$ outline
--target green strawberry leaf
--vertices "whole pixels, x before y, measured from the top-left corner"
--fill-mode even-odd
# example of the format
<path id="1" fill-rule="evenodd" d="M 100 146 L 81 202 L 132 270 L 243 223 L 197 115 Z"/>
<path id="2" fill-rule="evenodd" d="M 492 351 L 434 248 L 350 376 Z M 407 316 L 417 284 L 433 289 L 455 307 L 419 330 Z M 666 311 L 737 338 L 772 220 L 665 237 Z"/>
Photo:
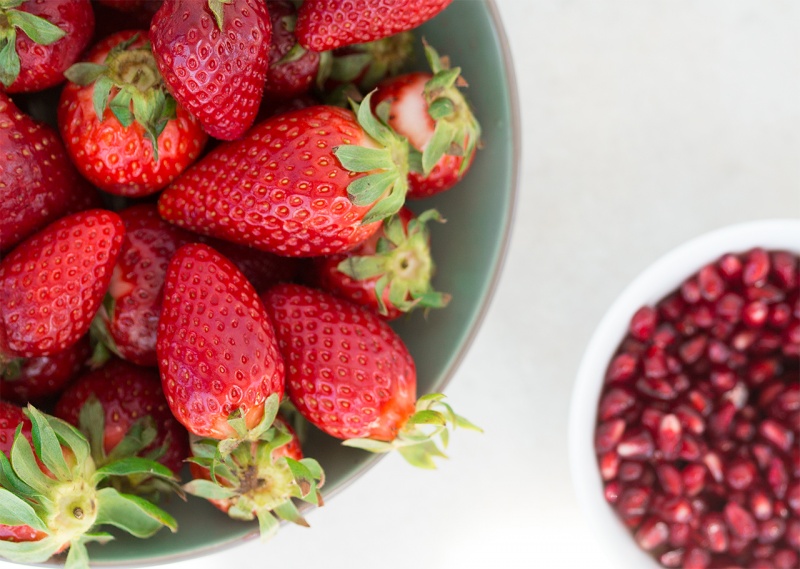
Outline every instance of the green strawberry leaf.
<path id="1" fill-rule="evenodd" d="M 55 481 L 44 474 L 39 467 L 29 442 L 21 433 L 21 424 L 17 430 L 11 450 L 10 455 L 10 460 L 16 475 L 26 484 L 33 488 L 36 493 L 43 495 L 48 495 Z"/>
<path id="2" fill-rule="evenodd" d="M 280 526 L 279 522 L 272 514 L 269 510 L 259 508 L 256 514 L 259 524 L 260 537 L 262 541 L 267 541 L 273 537 L 277 532 Z M 232 512 L 235 508 L 231 508 Z"/>
<path id="3" fill-rule="evenodd" d="M 128 494 L 123 494 L 110 487 L 100 489 L 97 493 L 98 509 L 96 524 L 101 525 L 111 525 L 119 528 L 139 538 L 146 538 L 152 536 L 163 527 L 167 527 L 173 532 L 177 531 L 177 523 L 173 517 L 160 508 L 140 497 Z"/>
<path id="4" fill-rule="evenodd" d="M 434 167 L 445 154 L 450 150 L 457 132 L 456 127 L 451 123 L 441 120 L 436 123 L 433 135 L 423 151 L 422 158 L 423 174 L 428 175 Z"/>
<path id="5" fill-rule="evenodd" d="M 359 173 L 368 172 L 375 170 L 390 170 L 395 168 L 395 164 L 393 159 L 389 150 L 385 148 L 371 148 L 354 145 L 346 145 L 334 148 L 334 153 L 344 168 L 350 171 Z"/>
<path id="6" fill-rule="evenodd" d="M 20 72 L 20 60 L 15 45 L 16 35 L 13 28 L 7 33 L 5 38 L 0 39 L 0 82 L 7 88 L 11 86 L 16 80 Z"/>
<path id="7" fill-rule="evenodd" d="M 106 75 L 101 76 L 95 81 L 92 93 L 92 104 L 99 122 L 104 120 L 106 108 L 108 107 L 110 94 L 114 86 L 112 81 Z"/>
<path id="8" fill-rule="evenodd" d="M 65 31 L 43 18 L 30 13 L 19 10 L 10 10 L 6 14 L 9 24 L 19 29 L 28 36 L 31 40 L 40 45 L 49 45 L 61 39 L 66 35 Z"/>
<path id="9" fill-rule="evenodd" d="M 89 566 L 89 559 L 88 552 L 82 540 L 75 540 L 70 543 L 70 545 L 65 562 L 65 569 L 87 569 Z"/>
<path id="10" fill-rule="evenodd" d="M 85 467 L 92 466 L 91 453 L 89 443 L 79 430 L 64 421 L 52 416 L 47 415 L 47 419 L 50 426 L 55 432 L 62 445 L 70 449 L 75 457 L 75 462 L 78 466 Z"/>
<path id="11" fill-rule="evenodd" d="M 26 525 L 38 531 L 47 532 L 47 527 L 34 510 L 29 504 L 5 488 L 0 488 L 0 524 L 10 526 L 21 526 Z"/>
<path id="12" fill-rule="evenodd" d="M 357 448 L 375 453 L 383 453 L 390 452 L 395 449 L 395 445 L 389 442 L 375 440 L 367 438 L 353 438 L 349 439 L 343 440 L 341 444 L 346 447 Z"/>
<path id="13" fill-rule="evenodd" d="M 356 179 L 347 186 L 348 194 L 352 203 L 357 206 L 364 206 L 375 203 L 378 199 L 383 197 L 393 186 L 399 182 L 399 173 L 395 170 L 390 170 L 372 174 Z"/>
<path id="14" fill-rule="evenodd" d="M 50 427 L 49 423 L 45 417 L 30 405 L 27 413 L 32 423 L 32 440 L 36 454 L 41 460 L 44 465 L 54 474 L 57 479 L 64 479 L 68 477 L 70 470 L 65 461 L 62 448 L 54 430 Z"/>
<path id="15" fill-rule="evenodd" d="M 124 88 L 119 90 L 112 100 L 108 103 L 109 107 L 114 115 L 123 127 L 127 128 L 133 124 L 135 120 L 135 102 L 134 105 L 134 111 L 131 111 L 131 102 L 134 99 L 130 89 Z M 98 90 L 97 84 L 95 87 L 95 94 Z M 107 93 L 106 100 L 108 95 Z"/>
<path id="16" fill-rule="evenodd" d="M 444 97 L 440 97 L 433 101 L 428 107 L 428 113 L 434 121 L 450 116 L 454 113 L 455 109 L 453 102 L 449 99 Z"/>
<path id="17" fill-rule="evenodd" d="M 273 511 L 279 518 L 304 527 L 309 527 L 308 523 L 302 516 L 297 508 L 290 499 L 275 507 Z"/>
<path id="18" fill-rule="evenodd" d="M 32 496 L 36 494 L 35 490 L 21 480 L 14 471 L 12 466 L 5 454 L 0 452 L 0 486 L 14 492 L 19 495 L 28 496 Z"/>
<path id="19" fill-rule="evenodd" d="M 98 482 L 103 479 L 114 476 L 120 476 L 143 475 L 154 476 L 170 480 L 174 480 L 175 476 L 173 472 L 165 466 L 157 462 L 148 459 L 131 456 L 129 457 L 120 459 L 110 463 L 100 468 L 95 472 L 94 479 Z"/>
<path id="20" fill-rule="evenodd" d="M 192 495 L 210 500 L 223 500 L 233 498 L 237 495 L 237 491 L 205 479 L 195 479 L 183 485 L 184 492 Z"/>
<path id="21" fill-rule="evenodd" d="M 69 67 L 64 73 L 65 77 L 71 82 L 81 86 L 89 85 L 96 82 L 102 75 L 108 71 L 108 66 L 103 64 L 99 64 L 87 62 L 78 62 Z"/>
<path id="22" fill-rule="evenodd" d="M 158 433 L 153 419 L 149 415 L 139 419 L 131 426 L 126 434 L 120 442 L 112 449 L 107 458 L 107 462 L 116 461 L 128 457 L 139 455 L 139 453 L 152 444 L 156 438 Z"/>
<path id="23" fill-rule="evenodd" d="M 61 542 L 55 538 L 50 536 L 41 540 L 25 542 L 18 542 L 0 541 L 0 558 L 6 559 L 14 563 L 33 564 L 43 563 L 49 560 L 61 546 Z"/>

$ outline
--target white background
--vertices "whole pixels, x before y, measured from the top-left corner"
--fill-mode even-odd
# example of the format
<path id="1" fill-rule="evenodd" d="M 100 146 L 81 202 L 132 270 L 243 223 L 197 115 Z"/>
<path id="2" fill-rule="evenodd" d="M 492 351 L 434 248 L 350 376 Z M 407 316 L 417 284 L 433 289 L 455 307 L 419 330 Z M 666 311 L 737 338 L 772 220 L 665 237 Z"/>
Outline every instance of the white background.
<path id="1" fill-rule="evenodd" d="M 607 306 L 634 276 L 669 249 L 698 234 L 733 222 L 800 215 L 800 3 L 794 0 L 498 0 L 514 56 L 522 106 L 524 156 L 515 225 L 502 279 L 479 335 L 446 392 L 451 404 L 486 430 L 483 436 L 460 430 L 451 442 L 450 459 L 435 472 L 417 471 L 392 455 L 308 518 L 312 529 L 285 527 L 270 544 L 254 542 L 199 560 L 171 564 L 172 569 L 249 568 L 426 568 L 512 567 L 622 569 L 609 559 L 581 515 L 572 490 L 567 453 L 567 426 L 570 393 L 582 351 Z"/>

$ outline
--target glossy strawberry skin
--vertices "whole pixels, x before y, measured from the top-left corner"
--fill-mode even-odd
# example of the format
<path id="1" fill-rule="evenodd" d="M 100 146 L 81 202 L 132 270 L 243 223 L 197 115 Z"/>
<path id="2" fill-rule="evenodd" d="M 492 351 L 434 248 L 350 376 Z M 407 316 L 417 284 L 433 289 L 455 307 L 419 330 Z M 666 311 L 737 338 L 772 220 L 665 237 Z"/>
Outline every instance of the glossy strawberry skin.
<path id="1" fill-rule="evenodd" d="M 115 352 L 125 359 L 140 365 L 157 366 L 156 337 L 167 269 L 170 259 L 181 246 L 195 241 L 197 237 L 161 219 L 154 204 L 143 204 L 130 207 L 119 212 L 126 229 L 125 239 L 117 263 L 114 268 L 108 292 L 113 305 L 110 315 L 105 306 L 100 313 L 107 332 L 114 344 Z"/>
<path id="2" fill-rule="evenodd" d="M 124 235 L 124 225 L 117 214 L 105 210 L 90 210 L 63 218 L 51 224 L 19 245 L 0 262 L 0 325 L 3 329 L 0 340 L 0 352 L 6 356 L 31 357 L 50 355 L 66 350 L 88 332 L 92 320 L 99 307 L 110 280 L 113 267 L 120 251 Z"/>
<path id="3" fill-rule="evenodd" d="M 68 387 L 56 404 L 54 415 L 78 427 L 81 408 L 92 395 L 100 402 L 104 412 L 104 448 L 107 454 L 116 447 L 136 421 L 149 415 L 154 421 L 157 432 L 154 442 L 141 452 L 146 453 L 165 447 L 165 453 L 157 460 L 175 472 L 179 472 L 189 452 L 187 432 L 172 415 L 162 390 L 158 372 L 154 369 L 137 366 L 118 359 L 112 359 L 100 369 L 85 374 Z"/>
<path id="4" fill-rule="evenodd" d="M 373 98 L 373 108 L 384 102 L 390 103 L 388 123 L 394 130 L 408 139 L 411 146 L 422 152 L 433 136 L 435 127 L 434 121 L 427 112 L 427 104 L 423 97 L 423 90 L 426 82 L 432 78 L 432 74 L 425 72 L 413 72 L 385 80 L 378 88 Z M 436 164 L 428 175 L 413 171 L 409 173 L 409 190 L 407 196 L 412 199 L 420 199 L 429 197 L 451 188 L 462 179 L 465 169 L 462 172 L 463 156 L 445 154 Z"/>
<path id="5" fill-rule="evenodd" d="M 269 55 L 269 63 L 264 96 L 276 100 L 292 99 L 308 92 L 316 78 L 320 62 L 320 54 L 316 52 L 307 50 L 299 57 L 290 61 L 282 61 L 291 50 L 296 46 L 297 40 L 293 31 L 288 24 L 296 18 L 297 11 L 294 4 L 286 0 L 269 2 L 269 15 L 271 20 L 272 32 L 271 45 Z"/>
<path id="6" fill-rule="evenodd" d="M 299 285 L 281 284 L 270 290 L 263 298 L 274 325 L 287 370 L 286 387 L 292 403 L 307 420 L 326 433 L 339 439 L 362 438 L 392 441 L 415 410 L 416 388 L 416 369 L 413 359 L 399 336 L 375 314 L 364 308 L 324 292 Z"/>
<path id="7" fill-rule="evenodd" d="M 206 245 L 190 244 L 180 248 L 169 263 L 157 339 L 158 366 L 161 372 L 163 389 L 173 414 L 191 432 L 199 436 L 222 439 L 233 436 L 234 432 L 227 421 L 232 412 L 240 410 L 249 429 L 255 427 L 263 416 L 264 402 L 273 392 L 281 399 L 284 389 L 284 367 L 268 316 L 253 287 L 233 264 Z"/>
<path id="8" fill-rule="evenodd" d="M 434 17 L 448 6 L 452 0 L 306 0 L 299 9 L 296 32 L 299 42 L 308 49 L 316 51 L 325 51 L 353 44 L 370 42 L 401 32 L 413 29 Z"/>
<path id="9" fill-rule="evenodd" d="M 75 62 L 91 40 L 94 29 L 95 19 L 90 0 L 27 0 L 17 9 L 40 17 L 55 25 L 65 32 L 65 37 L 49 45 L 38 45 L 25 34 L 18 31 L 16 38 L 16 50 L 20 60 L 20 75 L 5 91 L 9 93 L 15 93 L 39 91 L 59 84 L 64 81 L 64 71 Z"/>
<path id="10" fill-rule="evenodd" d="M 19 362 L 19 371 L 9 378 L 7 369 L 5 377 L 0 378 L 0 394 L 3 398 L 20 405 L 30 402 L 41 408 L 43 403 L 52 402 L 53 398 L 59 395 L 70 381 L 76 378 L 84 369 L 91 355 L 92 349 L 87 335 L 82 337 L 77 343 L 63 351 L 52 355 L 25 359 Z"/>
<path id="11" fill-rule="evenodd" d="M 0 93 L 0 255 L 6 252 L 16 243 L 69 212 L 77 211 L 98 200 L 97 192 L 84 180 L 80 177 L 69 159 L 63 145 L 56 132 L 49 126 L 34 120 L 18 109 L 5 94 Z"/>
<path id="12" fill-rule="evenodd" d="M 242 140 L 218 147 L 190 168 L 163 192 L 159 200 L 159 211 L 166 220 L 191 230 L 286 256 L 305 257 L 337 253 L 351 249 L 377 231 L 380 222 L 361 224 L 370 206 L 355 206 L 347 196 L 347 185 L 364 174 L 354 174 L 342 168 L 333 151 L 341 144 L 371 144 L 351 111 L 329 106 L 315 106 L 276 116 L 257 125 Z"/>
<path id="13" fill-rule="evenodd" d="M 261 101 L 268 67 L 271 32 L 271 26 L 266 3 L 261 0 L 236 0 L 223 6 L 223 33 L 219 28 L 205 0 L 166 0 L 151 21 L 150 36 L 157 63 L 170 91 L 177 101 L 198 119 L 207 133 L 220 140 L 236 140 L 253 124 Z"/>

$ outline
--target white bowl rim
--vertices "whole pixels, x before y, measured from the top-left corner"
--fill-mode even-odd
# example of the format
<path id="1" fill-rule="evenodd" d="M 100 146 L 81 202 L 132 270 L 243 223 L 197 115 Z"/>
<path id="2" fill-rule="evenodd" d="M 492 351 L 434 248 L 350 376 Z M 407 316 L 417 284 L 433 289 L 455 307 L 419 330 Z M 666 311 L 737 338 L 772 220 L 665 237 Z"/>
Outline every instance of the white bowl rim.
<path id="1" fill-rule="evenodd" d="M 621 341 L 633 313 L 641 306 L 654 303 L 677 288 L 682 280 L 727 252 L 742 252 L 757 246 L 769 249 L 782 249 L 800 253 L 800 219 L 764 219 L 726 226 L 700 235 L 676 247 L 655 261 L 626 286 L 605 313 L 592 335 L 580 364 L 571 396 L 568 439 L 570 470 L 574 490 L 584 516 L 596 529 L 592 533 L 609 555 L 613 555 L 621 568 L 629 567 L 637 569 L 662 567 L 652 557 L 638 547 L 629 532 L 603 498 L 603 483 L 600 477 L 594 451 L 594 431 L 598 398 L 606 368 L 613 353 Z"/>

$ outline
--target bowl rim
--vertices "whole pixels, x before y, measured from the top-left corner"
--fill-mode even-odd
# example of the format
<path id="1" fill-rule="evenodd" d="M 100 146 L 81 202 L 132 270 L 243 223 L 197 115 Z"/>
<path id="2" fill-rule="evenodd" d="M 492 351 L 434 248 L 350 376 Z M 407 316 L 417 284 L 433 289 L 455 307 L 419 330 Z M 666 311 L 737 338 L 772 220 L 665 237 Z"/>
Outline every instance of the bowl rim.
<path id="1" fill-rule="evenodd" d="M 496 36 L 505 75 L 507 79 L 507 93 L 510 119 L 509 124 L 512 148 L 509 198 L 503 222 L 503 230 L 493 265 L 490 279 L 473 322 L 458 351 L 432 388 L 436 391 L 441 391 L 448 385 L 468 353 L 489 310 L 503 272 L 506 262 L 515 214 L 521 174 L 521 113 L 517 79 L 509 40 L 495 0 L 481 0 L 486 6 Z M 257 529 L 236 539 L 184 552 L 154 556 L 144 560 L 134 562 L 123 560 L 106 560 L 92 561 L 92 565 L 100 567 L 138 568 L 158 566 L 170 563 L 190 561 L 238 547 L 244 543 L 258 538 L 259 533 Z M 387 455 L 377 454 L 371 456 L 347 478 L 325 495 L 326 503 L 354 483 Z M 311 509 L 311 505 L 303 504 L 300 509 L 304 512 Z M 38 566 L 53 567 L 52 560 Z"/>
<path id="2" fill-rule="evenodd" d="M 592 533 L 601 548 L 616 559 L 620 567 L 661 569 L 660 565 L 635 543 L 628 529 L 624 526 L 603 497 L 603 482 L 600 477 L 593 446 L 597 407 L 597 403 L 610 357 L 621 341 L 631 316 L 642 305 L 656 302 L 678 287 L 682 280 L 729 251 L 744 251 L 758 246 L 770 249 L 783 249 L 800 253 L 800 219 L 778 218 L 742 222 L 706 232 L 688 240 L 668 251 L 643 270 L 622 290 L 603 315 L 591 336 L 579 365 L 571 395 L 568 424 L 568 455 L 573 489 L 585 520 L 598 530 Z"/>

